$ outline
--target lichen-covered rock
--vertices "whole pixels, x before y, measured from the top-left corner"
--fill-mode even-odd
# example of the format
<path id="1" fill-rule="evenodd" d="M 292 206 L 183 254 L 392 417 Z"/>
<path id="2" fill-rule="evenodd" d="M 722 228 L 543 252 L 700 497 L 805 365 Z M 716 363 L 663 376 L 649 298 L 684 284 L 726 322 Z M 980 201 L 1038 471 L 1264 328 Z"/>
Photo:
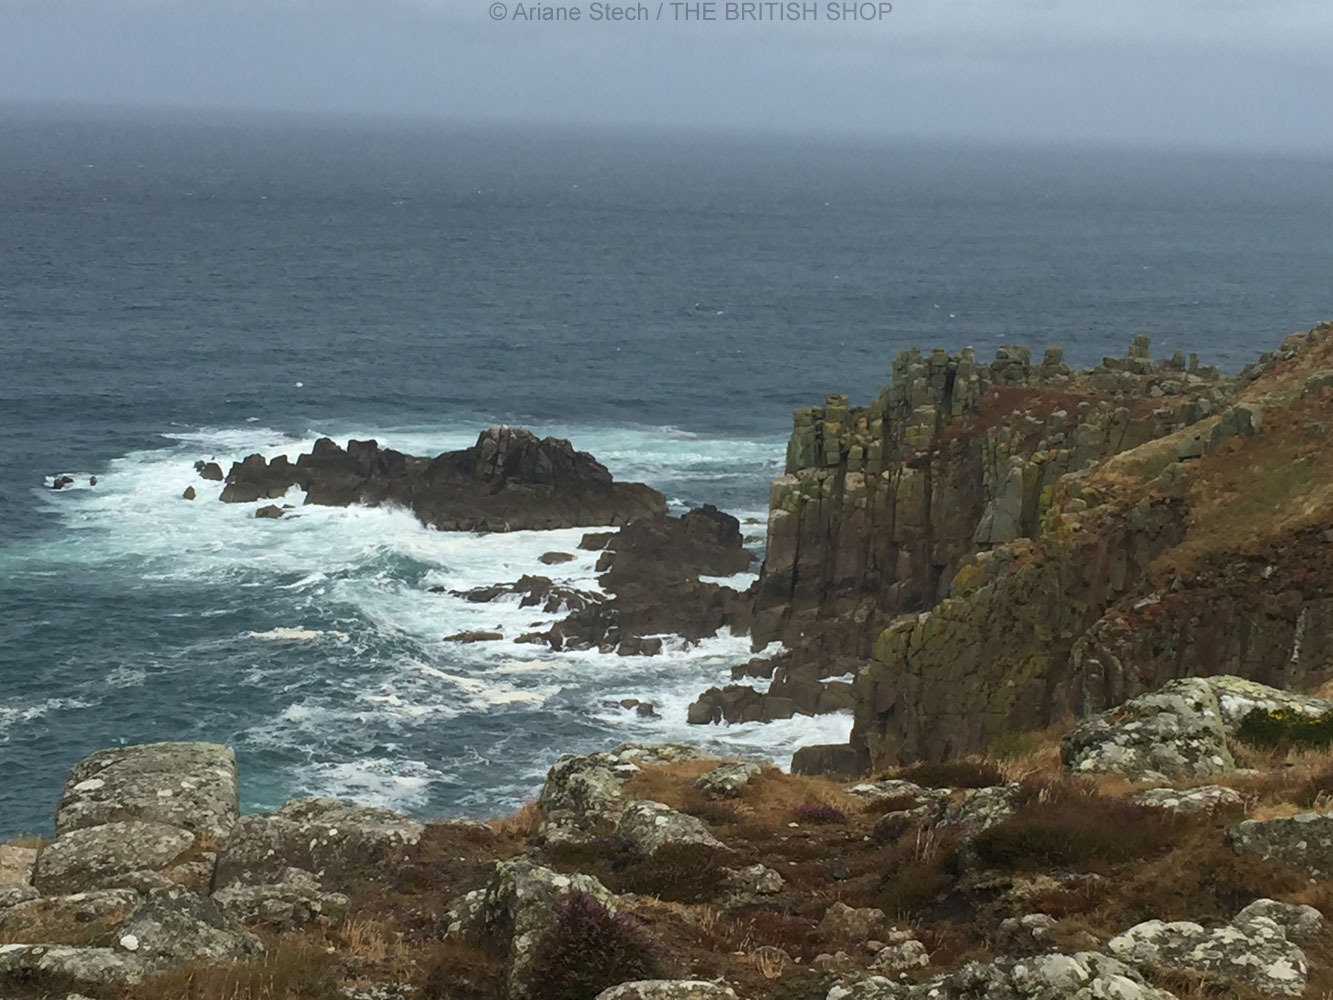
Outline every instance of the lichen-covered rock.
<path id="1" fill-rule="evenodd" d="M 649 800 L 636 800 L 626 806 L 616 827 L 616 836 L 633 852 L 641 857 L 650 857 L 665 846 L 695 845 L 720 851 L 726 850 L 725 846 L 711 833 L 705 823 L 696 817 L 680 812 L 662 803 Z"/>
<path id="2" fill-rule="evenodd" d="M 739 796 L 750 780 L 762 771 L 762 767 L 759 763 L 744 761 L 728 761 L 720 764 L 701 775 L 695 782 L 697 788 L 706 794 L 718 798 L 734 798 Z"/>
<path id="3" fill-rule="evenodd" d="M 522 858 L 497 863 L 494 874 L 484 890 L 468 894 L 450 907 L 450 933 L 471 940 L 484 941 L 504 954 L 507 995 L 515 1000 L 526 995 L 531 985 L 529 969 L 539 942 L 556 921 L 556 904 L 576 892 L 587 893 L 610 910 L 615 911 L 615 897 L 594 877 L 582 874 L 564 875 Z"/>
<path id="4" fill-rule="evenodd" d="M 1146 789 L 1135 794 L 1131 799 L 1138 804 L 1165 809 L 1177 813 L 1214 812 L 1243 809 L 1244 797 L 1233 788 L 1220 785 L 1206 785 L 1183 789 L 1168 787 Z"/>
<path id="5" fill-rule="evenodd" d="M 35 848 L 0 845 L 0 888 L 30 884 L 33 868 L 37 853 Z"/>
<path id="6" fill-rule="evenodd" d="M 171 824 L 218 840 L 226 836 L 239 813 L 236 762 L 232 750 L 218 744 L 181 742 L 151 744 L 103 749 L 78 762 L 69 772 L 56 815 L 57 834 L 112 822 L 134 820 Z"/>
<path id="7" fill-rule="evenodd" d="M 906 1000 L 910 995 L 910 985 L 896 982 L 881 976 L 871 976 L 851 983 L 844 983 L 833 986 L 827 994 L 826 1000 Z"/>
<path id="8" fill-rule="evenodd" d="M 156 969 L 168 968 L 189 961 L 213 963 L 239 961 L 262 956 L 265 950 L 262 942 L 237 921 L 226 914 L 215 901 L 181 888 L 154 890 L 143 905 L 111 931 L 117 948 L 130 952 Z"/>
<path id="9" fill-rule="evenodd" d="M 938 825 L 956 828 L 969 840 L 1012 815 L 1016 808 L 1019 791 L 1018 783 L 969 790 L 961 803 L 947 807 Z"/>
<path id="10" fill-rule="evenodd" d="M 1256 917 L 1265 917 L 1282 927 L 1288 938 L 1294 941 L 1306 940 L 1318 934 L 1324 924 L 1324 917 L 1314 906 L 1286 903 L 1262 897 L 1250 903 L 1237 914 L 1232 923 L 1242 925 Z"/>
<path id="11" fill-rule="evenodd" d="M 734 905 L 760 902 L 761 898 L 773 896 L 781 892 L 786 882 L 778 871 L 760 864 L 755 864 L 742 869 L 729 871 L 724 880 L 723 889 L 728 901 Z"/>
<path id="12" fill-rule="evenodd" d="M 538 800 L 543 816 L 540 833 L 549 841 L 579 841 L 600 829 L 604 831 L 615 825 L 625 804 L 622 784 L 641 770 L 641 765 L 707 758 L 708 754 L 699 748 L 684 744 L 658 744 L 626 743 L 606 751 L 583 755 L 567 755 L 560 758 L 549 771 Z"/>
<path id="13" fill-rule="evenodd" d="M 0 946 L 0 989 L 29 989 L 49 985 L 56 988 L 84 988 L 99 989 L 123 987 L 137 983 L 151 970 L 147 964 L 136 955 L 102 947 L 87 947 L 63 945 L 9 944 Z"/>
<path id="14" fill-rule="evenodd" d="M 929 984 L 937 997 L 961 1000 L 984 997 L 988 1000 L 1142 1000 L 1174 1000 L 1171 994 L 1151 986 L 1133 969 L 1121 961 L 1096 952 L 1078 952 L 1073 954 L 1050 953 L 1022 959 L 1001 959 L 986 963 L 970 963 L 955 972 Z M 912 998 L 933 996 L 927 988 L 911 994 Z"/>
<path id="15" fill-rule="evenodd" d="M 1118 707 L 1080 721 L 1061 741 L 1061 761 L 1075 773 L 1113 772 L 1135 781 L 1168 781 L 1173 779 L 1211 776 L 1235 769 L 1227 742 L 1217 695 L 1206 679 L 1188 678 L 1169 682 L 1157 691 L 1133 698 Z"/>
<path id="16" fill-rule="evenodd" d="M 863 942 L 879 936 L 886 927 L 886 915 L 882 909 L 870 907 L 854 908 L 838 900 L 827 908 L 818 928 L 819 935 L 828 940 L 843 942 Z"/>
<path id="17" fill-rule="evenodd" d="M 1233 675 L 1221 675 L 1207 678 L 1207 682 L 1216 694 L 1224 728 L 1230 734 L 1236 732 L 1249 714 L 1256 710 L 1317 718 L 1333 712 L 1333 700 L 1283 690 Z"/>
<path id="18" fill-rule="evenodd" d="M 890 800 L 910 800 L 913 806 L 920 805 L 927 802 L 947 800 L 950 796 L 950 790 L 946 788 L 925 788 L 910 781 L 899 779 L 883 779 L 875 781 L 858 783 L 847 789 L 848 794 L 872 803 Z"/>
<path id="19" fill-rule="evenodd" d="M 1237 853 L 1255 853 L 1265 860 L 1278 861 L 1307 872 L 1316 878 L 1333 878 L 1333 814 L 1311 812 L 1288 817 L 1258 820 L 1246 820 L 1227 828 L 1226 840 Z"/>
<path id="20" fill-rule="evenodd" d="M 195 844 L 195 835 L 181 828 L 155 822 L 125 821 L 72 830 L 40 849 L 34 869 L 33 883 L 43 894 L 67 894 L 76 893 L 114 876 L 145 870 L 158 871 L 169 866 Z"/>
<path id="21" fill-rule="evenodd" d="M 260 924 L 278 931 L 289 931 L 315 923 L 327 924 L 338 920 L 345 914 L 350 902 L 346 895 L 321 891 L 318 886 L 301 883 L 285 882 L 249 885 L 235 884 L 219 890 L 212 897 L 225 913 L 243 922 Z"/>
<path id="22" fill-rule="evenodd" d="M 121 889 L 34 898 L 0 911 L 0 933 L 12 941 L 38 944 L 47 943 L 60 944 L 79 943 L 68 940 L 68 933 L 85 931 L 97 925 L 104 925 L 108 929 L 131 914 L 144 900 L 137 892 Z M 87 941 L 83 936 L 78 941 Z"/>
<path id="23" fill-rule="evenodd" d="M 1225 976 L 1253 987 L 1268 995 L 1300 996 L 1306 986 L 1308 968 L 1304 953 L 1288 939 L 1284 929 L 1267 916 L 1247 914 L 1222 927 L 1209 929 L 1188 921 L 1166 922 L 1155 920 L 1142 923 L 1111 939 L 1106 948 L 1117 957 L 1142 969 L 1173 969 L 1205 972 Z"/>
<path id="24" fill-rule="evenodd" d="M 645 980 L 621 984 L 603 991 L 594 1000 L 737 1000 L 737 995 L 731 988 L 713 982 L 693 980 Z"/>
<path id="25" fill-rule="evenodd" d="M 32 899 L 39 898 L 40 892 L 30 884 L 10 886 L 0 886 L 0 915 L 4 911 Z"/>
<path id="26" fill-rule="evenodd" d="M 283 871 L 296 867 L 316 874 L 326 885 L 337 886 L 358 870 L 381 863 L 397 852 L 418 842 L 424 829 L 423 824 L 393 810 L 359 805 L 328 798 L 309 798 L 289 801 L 273 812 L 243 816 L 235 825 L 219 853 L 213 887 L 217 890 L 239 883 L 254 884 L 280 882 Z"/>
<path id="27" fill-rule="evenodd" d="M 928 951 L 920 941 L 912 938 L 901 942 L 887 945 L 878 951 L 872 960 L 869 967 L 872 972 L 882 975 L 896 975 L 902 972 L 926 967 L 931 963 Z"/>

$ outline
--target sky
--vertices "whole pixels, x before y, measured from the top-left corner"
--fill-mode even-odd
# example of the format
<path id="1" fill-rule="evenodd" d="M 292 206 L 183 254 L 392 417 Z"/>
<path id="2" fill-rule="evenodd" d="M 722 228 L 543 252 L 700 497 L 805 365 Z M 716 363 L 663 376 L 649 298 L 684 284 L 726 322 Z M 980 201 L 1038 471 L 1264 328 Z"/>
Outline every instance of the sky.
<path id="1" fill-rule="evenodd" d="M 781 21 L 738 20 L 739 5 L 648 1 L 616 4 L 646 20 L 608 22 L 589 0 L 566 3 L 581 19 L 554 23 L 522 18 L 538 5 L 482 0 L 0 0 L 0 101 L 330 112 L 483 121 L 701 127 L 715 130 L 1038 139 L 1272 150 L 1333 150 L 1326 55 L 1333 50 L 1333 2 L 1322 0 L 896 0 L 892 4 L 813 1 L 766 5 L 790 16 Z"/>

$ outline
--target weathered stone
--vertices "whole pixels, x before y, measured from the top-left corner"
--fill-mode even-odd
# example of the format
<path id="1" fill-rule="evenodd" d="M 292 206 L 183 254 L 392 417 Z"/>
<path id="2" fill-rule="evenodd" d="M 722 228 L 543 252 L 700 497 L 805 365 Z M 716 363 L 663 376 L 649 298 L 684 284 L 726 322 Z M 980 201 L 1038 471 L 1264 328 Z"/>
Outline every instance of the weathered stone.
<path id="1" fill-rule="evenodd" d="M 127 821 L 71 830 L 40 850 L 34 870 L 33 884 L 45 894 L 63 894 L 76 893 L 108 878 L 143 870 L 161 870 L 171 865 L 196 843 L 194 834 L 177 827 L 155 822 Z"/>
<path id="2" fill-rule="evenodd" d="M 1224 728 L 1229 734 L 1234 733 L 1249 714 L 1256 710 L 1317 718 L 1333 711 L 1333 699 L 1320 698 L 1274 687 L 1236 676 L 1221 675 L 1207 678 L 1207 682 L 1216 694 Z"/>
<path id="3" fill-rule="evenodd" d="M 626 805 L 616 829 L 616 836 L 640 857 L 648 857 L 667 846 L 695 845 L 720 851 L 726 850 L 725 846 L 710 832 L 706 824 L 698 818 L 678 811 L 662 803 L 649 800 L 637 800 Z"/>
<path id="4" fill-rule="evenodd" d="M 1311 812 L 1288 817 L 1258 820 L 1246 820 L 1227 828 L 1226 840 L 1237 853 L 1254 853 L 1266 860 L 1281 862 L 1323 879 L 1333 878 L 1333 814 Z"/>
<path id="5" fill-rule="evenodd" d="M 948 807 L 938 825 L 953 827 L 959 830 L 965 838 L 972 838 L 1010 816 L 1016 809 L 1019 787 L 1018 783 L 968 790 L 962 802 Z"/>
<path id="6" fill-rule="evenodd" d="M 786 882 L 778 871 L 760 864 L 755 864 L 742 869 L 729 871 L 723 884 L 723 888 L 728 900 L 735 904 L 758 902 L 761 898 L 775 895 L 781 892 Z"/>
<path id="7" fill-rule="evenodd" d="M 909 939 L 899 943 L 887 945 L 878 951 L 869 966 L 872 972 L 882 975 L 894 975 L 914 969 L 924 968 L 930 964 L 929 952 L 920 941 L 915 939 Z"/>
<path id="8" fill-rule="evenodd" d="M 69 940 L 60 933 L 99 924 L 108 928 L 124 919 L 142 903 L 142 898 L 136 891 L 123 890 L 104 890 L 65 895 L 39 897 L 0 911 L 0 933 L 11 940 L 35 944 L 69 944 L 82 942 Z"/>
<path id="9" fill-rule="evenodd" d="M 350 901 L 345 895 L 320 891 L 317 886 L 288 883 L 268 883 L 253 885 L 233 885 L 219 890 L 211 896 L 227 914 L 245 923 L 257 923 L 278 931 L 289 931 L 315 923 L 326 924 L 338 921 L 345 913 Z"/>
<path id="10" fill-rule="evenodd" d="M 20 904 L 40 897 L 40 892 L 30 884 L 9 886 L 0 886 L 0 913 Z"/>
<path id="11" fill-rule="evenodd" d="M 854 908 L 838 900 L 828 907 L 819 925 L 818 932 L 824 939 L 841 942 L 858 942 L 870 940 L 880 935 L 886 927 L 886 916 L 882 909 L 870 907 Z"/>
<path id="12" fill-rule="evenodd" d="M 103 749 L 78 762 L 69 772 L 56 815 L 57 834 L 112 822 L 134 820 L 167 824 L 220 840 L 228 834 L 239 813 L 236 763 L 233 752 L 222 745 L 207 743 L 160 743 Z"/>
<path id="13" fill-rule="evenodd" d="M 719 798 L 736 798 L 751 779 L 761 773 L 762 767 L 759 763 L 744 761 L 728 761 L 720 764 L 700 776 L 695 783 L 698 789 L 708 795 Z"/>
<path id="14" fill-rule="evenodd" d="M 118 947 L 132 952 L 139 958 L 155 968 L 166 968 L 189 961 L 213 963 L 244 960 L 261 956 L 265 951 L 262 942 L 234 919 L 226 915 L 215 901 L 181 888 L 154 890 L 144 904 L 112 931 Z"/>
<path id="15" fill-rule="evenodd" d="M 0 888 L 30 884 L 33 867 L 38 850 L 34 848 L 0 845 Z"/>
<path id="16" fill-rule="evenodd" d="M 708 981 L 688 980 L 647 980 L 626 983 L 604 990 L 594 1000 L 737 1000 L 737 994 L 729 987 Z"/>
<path id="17" fill-rule="evenodd" d="M 327 886 L 336 887 L 358 870 L 383 863 L 397 852 L 418 842 L 424 829 L 423 824 L 398 812 L 325 798 L 307 798 L 287 802 L 273 812 L 244 816 L 236 823 L 220 852 L 213 884 L 219 889 L 236 884 L 270 884 L 288 868 L 299 868 L 315 873 Z"/>
<path id="18" fill-rule="evenodd" d="M 1196 923 L 1181 921 L 1168 923 L 1157 920 L 1142 923 L 1111 939 L 1106 946 L 1109 952 L 1124 961 L 1144 969 L 1166 968 L 1205 972 L 1226 976 L 1253 987 L 1268 995 L 1299 996 L 1304 990 L 1309 968 L 1303 952 L 1289 941 L 1282 927 L 1266 916 L 1247 915 L 1223 927 L 1207 929 Z"/>
<path id="19" fill-rule="evenodd" d="M 1294 941 L 1306 940 L 1318 934 L 1324 926 L 1324 918 L 1319 910 L 1309 905 L 1286 903 L 1264 898 L 1254 901 L 1241 910 L 1232 921 L 1240 926 L 1255 918 L 1267 918 L 1282 927 L 1288 938 Z"/>
<path id="20" fill-rule="evenodd" d="M 283 519 L 285 512 L 284 508 L 275 504 L 268 504 L 255 510 L 254 517 L 264 519 Z"/>
<path id="21" fill-rule="evenodd" d="M 478 941 L 485 940 L 503 952 L 507 995 L 514 1000 L 526 996 L 531 985 L 530 968 L 536 947 L 555 922 L 557 904 L 575 893 L 587 893 L 610 910 L 615 911 L 614 897 L 597 879 L 584 874 L 564 875 L 524 859 L 497 862 L 494 874 L 485 888 L 459 900 L 450 909 L 450 934 Z"/>
<path id="22" fill-rule="evenodd" d="M 1169 682 L 1156 692 L 1134 698 L 1115 709 L 1082 720 L 1061 740 L 1061 761 L 1074 772 L 1114 772 L 1136 781 L 1167 781 L 1178 778 L 1205 777 L 1235 769 L 1228 746 L 1217 696 L 1206 679 L 1189 678 Z"/>
<path id="23" fill-rule="evenodd" d="M 1220 785 L 1206 785 L 1183 789 L 1168 787 L 1146 789 L 1135 794 L 1132 800 L 1142 805 L 1166 809 L 1176 813 L 1217 812 L 1244 808 L 1244 797 L 1233 788 Z"/>
<path id="24" fill-rule="evenodd" d="M 99 989 L 123 987 L 139 982 L 150 970 L 149 966 L 136 955 L 108 948 L 59 945 L 9 944 L 0 946 L 0 988 L 20 988 L 47 983 L 66 989 L 71 987 Z"/>

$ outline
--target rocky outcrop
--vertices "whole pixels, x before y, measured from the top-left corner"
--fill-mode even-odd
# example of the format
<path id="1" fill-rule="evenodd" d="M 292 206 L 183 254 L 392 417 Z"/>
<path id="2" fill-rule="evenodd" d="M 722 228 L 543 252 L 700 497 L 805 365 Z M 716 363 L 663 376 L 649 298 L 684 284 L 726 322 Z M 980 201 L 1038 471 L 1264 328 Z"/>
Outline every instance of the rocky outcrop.
<path id="1" fill-rule="evenodd" d="M 1061 761 L 1075 772 L 1114 772 L 1133 780 L 1161 781 L 1212 776 L 1234 769 L 1216 693 L 1206 679 L 1193 678 L 1170 682 L 1156 693 L 1139 696 L 1108 712 L 1082 720 L 1061 741 Z"/>
<path id="2" fill-rule="evenodd" d="M 214 743 L 161 743 L 106 749 L 93 754 L 71 768 L 56 813 L 57 834 L 113 822 L 132 820 L 166 824 L 216 839 L 225 837 L 240 815 L 235 756 L 230 749 Z"/>
<path id="3" fill-rule="evenodd" d="M 634 518 L 665 513 L 663 496 L 643 484 L 615 484 L 609 472 L 588 453 L 575 451 L 568 441 L 552 438 L 540 439 L 522 428 L 492 427 L 482 432 L 473 447 L 427 459 L 383 448 L 374 441 L 349 441 L 346 450 L 327 438 L 318 439 L 310 453 L 299 456 L 294 463 L 281 454 L 270 461 L 258 453 L 232 465 L 220 498 L 227 502 L 246 502 L 283 497 L 292 486 L 304 491 L 307 505 L 396 504 L 411 509 L 423 523 L 443 530 L 488 531 L 534 530 L 625 523 Z"/>
<path id="4" fill-rule="evenodd" d="M 359 805 L 328 798 L 307 798 L 287 802 L 273 812 L 244 816 L 237 822 L 219 852 L 214 880 L 214 890 L 239 884 L 256 885 L 290 883 L 290 869 L 311 873 L 325 886 L 337 887 L 356 873 L 380 863 L 419 840 L 424 825 L 392 810 Z"/>
<path id="5" fill-rule="evenodd" d="M 1330 678 L 1330 665 L 1320 652 L 1333 642 L 1333 608 L 1320 522 L 1310 506 L 1274 511 L 1274 499 L 1323 491 L 1313 437 L 1291 431 L 1309 426 L 1323 396 L 1302 394 L 1306 372 L 1333 360 L 1333 324 L 1288 339 L 1232 380 L 1175 357 L 1154 363 L 1144 342 L 1088 371 L 1068 371 L 1053 354 L 1038 366 L 1022 350 L 1002 349 L 989 367 L 964 354 L 906 352 L 894 365 L 894 380 L 869 409 L 852 408 L 842 396 L 796 415 L 786 474 L 773 483 L 766 561 L 756 588 L 755 643 L 780 638 L 806 660 L 862 657 L 851 745 L 859 767 L 982 752 L 1007 733 L 1036 729 L 1113 706 L 1179 676 L 1231 673 L 1279 687 L 1312 686 Z M 1236 506 L 1265 512 L 1227 532 L 1213 528 L 1197 511 L 1214 503 L 1198 476 L 1241 496 Z M 1277 473 L 1255 475 L 1246 461 L 1292 470 L 1274 495 Z M 1289 447 L 1300 461 L 1265 458 L 1269 456 Z M 1263 541 L 1238 543 L 1256 531 Z"/>

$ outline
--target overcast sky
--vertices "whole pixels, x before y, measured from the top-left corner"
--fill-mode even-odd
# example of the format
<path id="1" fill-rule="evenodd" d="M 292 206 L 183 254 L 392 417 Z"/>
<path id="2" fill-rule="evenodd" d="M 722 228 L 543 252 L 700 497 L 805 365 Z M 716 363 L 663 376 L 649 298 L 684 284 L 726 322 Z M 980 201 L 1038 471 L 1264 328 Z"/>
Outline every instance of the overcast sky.
<path id="1" fill-rule="evenodd" d="M 894 0 L 892 13 L 866 20 L 829 20 L 827 0 L 816 0 L 817 15 L 779 23 L 729 22 L 724 0 L 715 3 L 714 20 L 682 20 L 684 7 L 647 0 L 648 22 L 612 24 L 592 21 L 592 3 L 579 0 L 583 20 L 560 24 L 515 21 L 512 1 L 496 21 L 486 0 L 0 0 L 0 100 L 356 112 L 475 120 L 604 123 L 889 134 L 1076 138 L 1170 144 L 1333 150 L 1327 59 L 1333 48 L 1333 0 Z"/>

